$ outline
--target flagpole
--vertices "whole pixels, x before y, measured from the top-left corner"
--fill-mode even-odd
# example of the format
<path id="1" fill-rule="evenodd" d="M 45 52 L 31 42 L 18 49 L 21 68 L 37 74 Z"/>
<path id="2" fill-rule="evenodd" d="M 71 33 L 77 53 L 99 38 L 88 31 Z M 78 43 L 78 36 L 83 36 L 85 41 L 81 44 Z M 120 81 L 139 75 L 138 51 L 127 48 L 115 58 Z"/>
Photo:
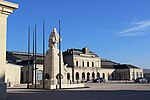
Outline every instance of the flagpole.
<path id="1" fill-rule="evenodd" d="M 61 89 L 61 39 L 60 26 L 60 19 L 59 21 L 59 89 Z"/>
<path id="2" fill-rule="evenodd" d="M 35 39 L 35 35 L 34 37 L 35 33 L 33 28 L 33 55 L 32 60 L 33 60 L 32 73 L 32 86 L 34 83 L 34 62 L 35 58 L 34 60 L 34 55 L 35 47 L 34 49 L 35 45 L 34 46 L 35 42 L 34 44 Z"/>
<path id="3" fill-rule="evenodd" d="M 27 88 L 29 88 L 29 72 L 30 60 L 29 55 L 30 57 L 30 25 L 28 28 L 28 78 L 27 76 L 28 79 Z"/>
<path id="4" fill-rule="evenodd" d="M 37 43 L 36 38 L 37 38 L 36 35 L 36 23 L 35 25 L 35 90 L 36 88 L 36 73 L 37 65 L 36 67 L 37 63 L 36 61 L 37 51 L 37 46 L 36 41 Z"/>
<path id="5" fill-rule="evenodd" d="M 45 89 L 45 23 L 43 19 L 43 89 Z"/>

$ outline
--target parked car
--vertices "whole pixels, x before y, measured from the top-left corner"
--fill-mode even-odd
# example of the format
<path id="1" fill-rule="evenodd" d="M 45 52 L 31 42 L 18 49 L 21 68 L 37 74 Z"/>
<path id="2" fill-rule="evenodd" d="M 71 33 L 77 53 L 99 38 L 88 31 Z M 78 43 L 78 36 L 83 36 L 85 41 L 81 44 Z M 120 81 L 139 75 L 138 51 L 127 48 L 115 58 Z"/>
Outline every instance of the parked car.
<path id="1" fill-rule="evenodd" d="M 141 78 L 137 78 L 135 81 L 135 83 L 147 83 L 147 79 L 145 78 L 139 77 Z"/>
<path id="2" fill-rule="evenodd" d="M 103 78 L 97 78 L 92 81 L 95 83 L 103 83 L 101 82 L 105 83 L 107 81 Z"/>
<path id="3" fill-rule="evenodd" d="M 150 77 L 146 77 L 147 81 L 147 83 L 150 83 Z"/>

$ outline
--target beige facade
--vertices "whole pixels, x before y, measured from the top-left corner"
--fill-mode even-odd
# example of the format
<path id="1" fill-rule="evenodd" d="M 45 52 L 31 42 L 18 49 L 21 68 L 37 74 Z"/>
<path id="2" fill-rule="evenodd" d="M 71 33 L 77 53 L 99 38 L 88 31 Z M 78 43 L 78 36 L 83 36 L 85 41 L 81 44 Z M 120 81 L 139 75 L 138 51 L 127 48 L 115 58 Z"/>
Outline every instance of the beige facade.
<path id="1" fill-rule="evenodd" d="M 5 100 L 6 98 L 6 91 L 5 76 L 5 69 L 6 63 L 5 65 L 6 57 L 6 38 L 7 22 L 7 18 L 14 10 L 18 8 L 18 5 L 16 4 L 12 4 L 14 3 L 7 2 L 3 0 L 0 0 L 0 56 L 1 54 L 0 59 L 0 100 Z"/>
<path id="2" fill-rule="evenodd" d="M 7 83 L 7 87 L 12 87 L 16 85 L 20 84 L 21 74 L 21 66 L 13 64 L 7 62 L 6 64 L 5 71 L 5 82 Z"/>
<path id="3" fill-rule="evenodd" d="M 70 83 L 75 82 L 75 83 L 78 82 L 84 82 L 91 81 L 96 78 L 99 77 L 103 77 L 107 81 L 109 76 L 110 76 L 115 69 L 107 69 L 101 68 L 101 60 L 99 56 L 94 53 L 88 50 L 90 49 L 86 48 L 82 48 L 84 49 L 79 50 L 81 49 L 69 49 L 63 53 L 63 57 L 64 61 L 67 65 L 66 69 L 67 71 L 67 81 L 70 81 Z M 70 75 L 70 79 L 69 77 Z"/>
<path id="4" fill-rule="evenodd" d="M 130 80 L 135 80 L 136 78 L 143 77 L 143 69 L 137 68 L 130 68 Z"/>

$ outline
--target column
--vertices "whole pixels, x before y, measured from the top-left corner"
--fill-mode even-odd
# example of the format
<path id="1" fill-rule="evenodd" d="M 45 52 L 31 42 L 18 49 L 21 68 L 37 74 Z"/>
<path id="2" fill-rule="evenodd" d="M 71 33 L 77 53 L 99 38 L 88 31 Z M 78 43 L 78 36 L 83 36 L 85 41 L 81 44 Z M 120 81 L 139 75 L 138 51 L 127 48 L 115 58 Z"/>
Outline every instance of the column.
<path id="1" fill-rule="evenodd" d="M 18 8 L 18 6 L 19 5 L 15 4 L 2 0 L 0 0 L 0 100 L 6 100 L 6 88 L 5 77 L 5 73 L 6 57 L 6 38 L 7 22 L 7 18 L 14 10 Z"/>

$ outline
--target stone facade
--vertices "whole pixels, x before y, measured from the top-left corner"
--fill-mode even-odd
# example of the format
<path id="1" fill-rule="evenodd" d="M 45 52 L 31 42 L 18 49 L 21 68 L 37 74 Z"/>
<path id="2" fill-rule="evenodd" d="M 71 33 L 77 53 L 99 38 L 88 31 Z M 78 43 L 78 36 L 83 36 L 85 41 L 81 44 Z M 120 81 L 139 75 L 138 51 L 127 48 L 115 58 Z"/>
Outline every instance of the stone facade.
<path id="1" fill-rule="evenodd" d="M 0 45 L 1 43 L 0 48 L 0 56 L 1 54 L 0 59 L 0 70 L 1 68 L 0 73 L 0 100 L 5 100 L 6 98 L 6 89 L 5 78 L 5 74 L 6 58 L 6 33 L 7 27 L 6 29 L 7 23 L 7 18 L 14 10 L 18 8 L 18 5 L 16 4 L 12 4 L 14 3 L 7 2 L 3 0 L 0 0 Z"/>
<path id="2" fill-rule="evenodd" d="M 7 87 L 13 87 L 19 84 L 20 84 L 21 74 L 21 68 L 22 66 L 10 63 L 7 62 L 6 64 L 5 71 L 5 82 L 7 83 Z"/>
<path id="3" fill-rule="evenodd" d="M 102 68 L 101 62 L 101 58 L 96 54 L 93 52 L 89 51 L 89 49 L 87 48 L 84 48 L 80 49 L 69 49 L 63 53 L 63 55 L 64 63 L 67 64 L 67 70 L 66 68 L 67 74 L 67 81 L 70 81 L 70 83 L 85 82 L 91 81 L 96 78 L 98 77 L 102 77 L 107 80 L 108 80 L 109 75 L 111 75 L 111 73 L 116 69 L 108 69 Z"/>
<path id="4" fill-rule="evenodd" d="M 49 49 L 47 51 L 45 59 L 45 73 L 49 74 L 50 76 L 52 86 L 53 84 L 57 84 L 58 82 L 57 76 L 59 73 L 59 55 L 60 55 L 61 55 L 61 73 L 64 73 L 64 70 L 63 70 L 65 66 L 64 67 L 62 56 L 62 52 L 59 54 L 59 51 L 57 45 L 60 39 L 58 38 L 60 38 L 56 30 L 56 28 L 54 28 L 50 35 L 49 40 Z"/>

